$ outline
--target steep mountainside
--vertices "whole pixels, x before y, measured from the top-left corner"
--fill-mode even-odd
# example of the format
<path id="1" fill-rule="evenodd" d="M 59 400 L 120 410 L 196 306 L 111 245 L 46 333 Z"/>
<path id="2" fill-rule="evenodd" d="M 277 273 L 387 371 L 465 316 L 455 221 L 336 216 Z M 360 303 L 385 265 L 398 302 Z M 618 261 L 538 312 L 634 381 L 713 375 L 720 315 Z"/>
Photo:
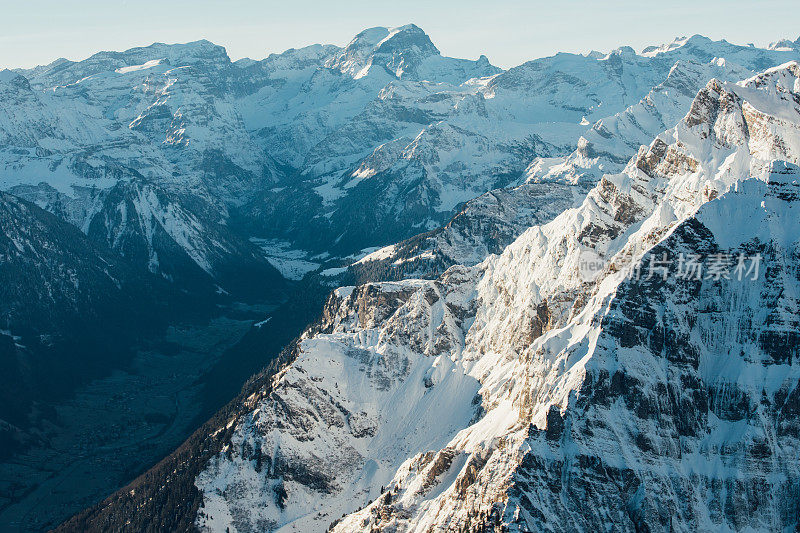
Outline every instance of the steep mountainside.
<path id="1" fill-rule="evenodd" d="M 529 182 L 513 188 L 497 189 L 484 194 L 469 202 L 444 226 L 372 252 L 349 265 L 346 272 L 330 279 L 360 284 L 369 281 L 384 281 L 411 278 L 436 278 L 453 265 L 475 266 L 490 255 L 499 253 L 529 227 L 548 222 L 567 209 L 579 205 L 592 186 L 586 181 L 567 183 L 560 180 L 543 183 Z"/>
<path id="2" fill-rule="evenodd" d="M 397 530 L 424 531 L 435 525 L 470 531 L 481 523 L 513 530 L 596 530 L 611 520 L 622 530 L 675 529 L 792 530 L 800 519 L 798 443 L 798 300 L 800 233 L 796 212 L 800 195 L 800 63 L 789 63 L 737 84 L 713 80 L 697 94 L 685 119 L 641 149 L 620 174 L 605 176 L 579 208 L 568 210 L 547 225 L 530 228 L 502 253 L 473 268 L 453 267 L 437 280 L 373 284 L 336 290 L 320 327 L 301 338 L 297 358 L 262 395 L 254 395 L 251 410 L 231 419 L 236 428 L 226 445 L 195 482 L 204 494 L 196 525 L 202 529 L 309 531 Z M 680 257 L 697 256 L 705 269 L 700 277 L 683 275 Z M 587 256 L 603 266 L 597 271 L 584 269 Z M 749 271 L 736 277 L 739 256 Z M 760 272 L 749 269 L 759 256 Z"/>

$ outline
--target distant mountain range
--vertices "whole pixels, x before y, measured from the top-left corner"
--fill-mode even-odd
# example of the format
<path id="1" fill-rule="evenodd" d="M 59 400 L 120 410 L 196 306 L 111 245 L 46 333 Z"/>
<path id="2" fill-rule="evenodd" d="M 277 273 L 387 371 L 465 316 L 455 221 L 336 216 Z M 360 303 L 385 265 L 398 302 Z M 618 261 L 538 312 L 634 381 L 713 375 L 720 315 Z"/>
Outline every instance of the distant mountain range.
<path id="1" fill-rule="evenodd" d="M 638 144 L 672 123 L 691 96 L 711 75 L 732 80 L 797 57 L 796 48 L 754 49 L 696 36 L 641 55 L 626 47 L 607 54 L 559 54 L 504 71 L 491 65 L 485 57 L 472 61 L 443 57 L 420 28 L 412 25 L 394 29 L 377 28 L 364 31 L 343 48 L 319 45 L 272 55 L 261 61 L 230 61 L 223 48 L 204 41 L 182 45 L 156 45 L 119 52 L 102 52 L 80 62 L 60 60 L 44 67 L 3 73 L 0 133 L 0 186 L 61 216 L 146 269 L 174 280 L 204 278 L 226 290 L 237 290 L 229 273 L 235 264 L 265 279 L 275 275 L 257 262 L 260 251 L 249 239 L 271 240 L 311 257 L 344 257 L 370 247 L 390 244 L 444 224 L 464 203 L 494 188 L 524 184 L 528 167 L 536 157 L 567 157 L 579 166 L 594 165 L 592 177 L 621 166 Z"/>

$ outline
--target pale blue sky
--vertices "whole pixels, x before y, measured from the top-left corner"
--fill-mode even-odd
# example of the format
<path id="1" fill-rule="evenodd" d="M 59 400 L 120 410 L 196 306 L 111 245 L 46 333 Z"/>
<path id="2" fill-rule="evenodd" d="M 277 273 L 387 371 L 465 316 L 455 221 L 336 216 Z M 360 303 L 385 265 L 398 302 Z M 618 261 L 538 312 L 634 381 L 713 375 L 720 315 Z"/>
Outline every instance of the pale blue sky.
<path id="1" fill-rule="evenodd" d="M 443 54 L 474 59 L 484 52 L 494 64 L 505 67 L 560 51 L 583 52 L 595 49 L 606 51 L 627 43 L 638 50 L 647 45 L 671 41 L 675 36 L 699 33 L 737 43 L 763 45 L 783 37 L 797 38 L 800 33 L 800 17 L 797 0 L 746 1 L 742 0 L 597 1 L 571 0 L 556 2 L 509 0 L 444 0 L 439 2 L 411 0 L 334 1 L 286 0 L 281 2 L 234 0 L 223 2 L 172 0 L 60 0 L 0 0 L 0 67 L 28 67 L 49 62 L 57 58 L 82 59 L 99 50 L 119 50 L 156 42 L 184 42 L 205 38 L 226 47 L 233 60 L 244 56 L 260 59 L 271 53 L 319 42 L 344 45 L 361 29 L 374 26 L 397 26 L 412 22 L 423 28 Z"/>

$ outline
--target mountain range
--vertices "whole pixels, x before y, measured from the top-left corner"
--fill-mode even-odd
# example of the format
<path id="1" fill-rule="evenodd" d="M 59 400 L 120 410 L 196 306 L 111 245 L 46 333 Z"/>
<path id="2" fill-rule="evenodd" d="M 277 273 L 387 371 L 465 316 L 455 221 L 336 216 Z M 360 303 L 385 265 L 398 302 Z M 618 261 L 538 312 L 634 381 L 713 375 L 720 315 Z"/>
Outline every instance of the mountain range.
<path id="1" fill-rule="evenodd" d="M 0 72 L 0 213 L 4 287 L 0 356 L 10 383 L 48 384 L 79 362 L 97 375 L 123 364 L 135 340 L 181 316 L 205 314 L 232 302 L 292 301 L 332 289 L 318 319 L 245 384 L 241 392 L 172 454 L 121 490 L 62 524 L 60 530 L 343 531 L 595 531 L 613 523 L 617 530 L 791 530 L 800 524 L 798 308 L 800 233 L 795 210 L 800 194 L 800 41 L 781 40 L 764 49 L 694 36 L 637 52 L 626 46 L 608 53 L 559 54 L 503 70 L 483 56 L 474 61 L 444 57 L 420 27 L 363 30 L 346 46 L 315 45 L 254 60 L 231 61 L 223 48 L 206 41 L 99 53 L 85 60 Z M 751 279 L 679 277 L 678 257 L 760 258 L 762 269 Z M 8 389 L 3 438 L 17 443 L 37 397 Z M 259 330 L 272 319 L 288 332 L 307 326 L 306 312 L 296 317 L 271 315 L 254 326 L 246 346 L 258 353 Z M 634 275 L 665 257 L 675 258 L 656 276 Z M 586 259 L 600 266 L 587 277 Z"/>

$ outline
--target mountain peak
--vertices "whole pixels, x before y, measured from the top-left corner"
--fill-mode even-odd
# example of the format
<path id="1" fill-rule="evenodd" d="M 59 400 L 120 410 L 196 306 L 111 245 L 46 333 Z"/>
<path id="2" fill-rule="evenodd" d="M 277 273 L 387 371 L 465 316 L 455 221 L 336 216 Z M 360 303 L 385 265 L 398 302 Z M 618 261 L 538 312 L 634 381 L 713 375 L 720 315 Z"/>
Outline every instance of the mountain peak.
<path id="1" fill-rule="evenodd" d="M 221 60 L 224 62 L 230 62 L 224 47 L 213 43 L 205 39 L 185 43 L 167 44 L 158 42 L 145 47 L 133 48 L 118 54 L 124 57 L 129 57 L 136 61 L 147 59 L 155 59 L 154 56 L 159 55 L 163 56 L 174 63 L 192 63 L 198 60 Z"/>
<path id="2" fill-rule="evenodd" d="M 8 69 L 0 70 L 0 84 L 1 84 L 13 87 L 17 89 L 25 89 L 30 90 L 30 85 L 28 79 L 22 75 L 14 71 Z"/>
<path id="3" fill-rule="evenodd" d="M 635 51 L 632 47 L 628 46 L 622 46 L 615 49 L 610 52 L 609 56 L 632 56 L 637 55 Z"/>
<path id="4" fill-rule="evenodd" d="M 358 33 L 344 49 L 352 49 L 366 47 L 373 47 L 379 43 L 382 40 L 388 36 L 390 30 L 385 27 L 372 27 L 364 30 Z"/>
<path id="5" fill-rule="evenodd" d="M 712 41 L 709 38 L 699 34 L 695 34 L 690 37 L 684 36 L 678 36 L 669 43 L 665 43 L 657 46 L 649 46 L 642 50 L 641 55 L 650 56 L 672 51 L 685 46 L 698 46 Z"/>
<path id="6" fill-rule="evenodd" d="M 439 51 L 432 42 L 428 35 L 420 28 L 413 24 L 410 24 L 389 30 L 388 34 L 378 45 L 376 53 L 389 53 L 409 51 L 416 49 L 420 52 L 426 55 L 440 55 Z"/>
<path id="7" fill-rule="evenodd" d="M 394 28 L 380 27 L 368 28 L 357 34 L 345 48 L 345 51 L 368 50 L 374 53 L 388 53 L 409 51 L 415 48 L 433 54 L 440 54 L 439 50 L 435 47 L 427 34 L 420 28 L 413 23 Z"/>
<path id="8" fill-rule="evenodd" d="M 781 39 L 768 45 L 768 50 L 789 50 L 800 49 L 800 37 L 796 41 L 792 41 L 789 39 Z"/>
<path id="9" fill-rule="evenodd" d="M 170 44 L 156 42 L 146 46 L 132 48 L 122 51 L 103 51 L 96 53 L 85 59 L 77 62 L 64 59 L 57 60 L 48 65 L 36 67 L 28 72 L 33 85 L 42 84 L 48 86 L 69 84 L 81 79 L 103 72 L 107 72 L 134 67 L 163 63 L 176 66 L 201 66 L 218 70 L 229 66 L 231 62 L 225 48 L 202 38 L 194 42 Z"/>
<path id="10" fill-rule="evenodd" d="M 440 55 L 440 51 L 435 47 L 427 34 L 420 28 L 412 23 L 395 28 L 377 27 L 367 29 L 361 32 L 338 54 L 328 62 L 328 66 L 357 77 L 363 77 L 369 72 L 372 66 L 379 65 L 384 67 L 388 72 L 397 77 L 401 77 L 403 73 L 415 70 L 421 61 L 429 57 Z"/>

